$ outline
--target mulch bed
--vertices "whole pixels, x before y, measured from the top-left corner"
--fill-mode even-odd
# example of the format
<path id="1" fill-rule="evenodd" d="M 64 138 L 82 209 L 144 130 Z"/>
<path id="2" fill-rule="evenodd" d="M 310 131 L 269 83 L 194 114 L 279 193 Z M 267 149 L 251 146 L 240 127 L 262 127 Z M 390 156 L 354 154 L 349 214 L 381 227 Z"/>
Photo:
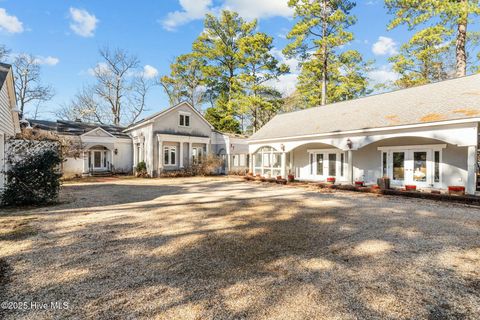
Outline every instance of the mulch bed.
<path id="1" fill-rule="evenodd" d="M 388 189 L 382 190 L 376 186 L 371 187 L 347 185 L 338 185 L 320 182 L 321 183 L 296 182 L 287 182 L 283 178 L 282 181 L 271 178 L 272 179 L 261 178 L 259 177 L 245 176 L 243 180 L 250 181 L 255 181 L 266 182 L 289 185 L 289 186 L 310 187 L 314 186 L 321 189 L 357 192 L 372 193 L 386 195 L 407 197 L 440 201 L 458 203 L 480 206 L 480 197 L 468 195 L 457 195 L 443 194 L 436 192 L 429 193 L 418 191 L 410 191 L 395 189 Z"/>

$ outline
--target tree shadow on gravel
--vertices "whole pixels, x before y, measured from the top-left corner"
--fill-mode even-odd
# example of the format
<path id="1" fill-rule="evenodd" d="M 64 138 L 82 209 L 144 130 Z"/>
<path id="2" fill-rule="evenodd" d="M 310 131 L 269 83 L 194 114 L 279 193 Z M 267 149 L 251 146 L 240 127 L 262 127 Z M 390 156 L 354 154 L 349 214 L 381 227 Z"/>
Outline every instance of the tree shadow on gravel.
<path id="1" fill-rule="evenodd" d="M 118 216 L 83 224 L 70 231 L 54 233 L 39 239 L 35 250 L 20 252 L 8 258 L 14 263 L 22 262 L 51 280 L 35 286 L 8 287 L 6 296 L 10 299 L 23 298 L 70 301 L 72 309 L 52 311 L 46 315 L 29 311 L 40 317 L 117 318 L 200 318 L 204 319 L 319 318 L 369 319 L 432 318 L 441 315 L 474 318 L 474 305 L 480 301 L 475 291 L 469 290 L 464 280 L 458 273 L 443 266 L 434 257 L 448 249 L 465 250 L 478 247 L 478 230 L 463 228 L 464 221 L 443 216 L 426 218 L 416 210 L 433 210 L 427 205 L 420 207 L 405 202 L 401 208 L 392 208 L 396 200 L 345 194 L 296 193 L 294 198 L 271 195 L 245 184 L 234 186 L 222 182 L 181 187 L 146 186 L 135 190 L 139 195 L 135 213 L 128 213 L 122 208 L 109 209 L 107 202 L 102 209 L 118 212 Z M 180 198 L 162 199 L 162 195 L 169 196 L 188 193 L 191 199 L 186 206 Z M 236 190 L 230 197 L 215 199 L 215 191 Z M 115 186 L 118 194 L 133 192 L 131 186 Z M 444 297 L 444 307 L 438 303 L 438 296 Z M 110 204 L 127 204 L 119 199 Z M 81 195 L 85 189 L 72 189 Z M 455 235 L 451 234 L 452 227 L 459 232 Z M 157 204 L 148 203 L 157 198 Z M 424 219 L 435 219 L 434 223 Z"/>

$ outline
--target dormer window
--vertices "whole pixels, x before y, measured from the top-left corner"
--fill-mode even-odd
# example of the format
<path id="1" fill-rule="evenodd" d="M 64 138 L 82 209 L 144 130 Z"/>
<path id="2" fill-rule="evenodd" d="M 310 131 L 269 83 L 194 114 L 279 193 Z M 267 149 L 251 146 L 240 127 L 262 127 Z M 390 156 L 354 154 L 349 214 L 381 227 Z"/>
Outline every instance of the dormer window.
<path id="1" fill-rule="evenodd" d="M 190 114 L 184 113 L 180 113 L 179 116 L 179 126 L 184 127 L 189 127 L 190 125 Z"/>

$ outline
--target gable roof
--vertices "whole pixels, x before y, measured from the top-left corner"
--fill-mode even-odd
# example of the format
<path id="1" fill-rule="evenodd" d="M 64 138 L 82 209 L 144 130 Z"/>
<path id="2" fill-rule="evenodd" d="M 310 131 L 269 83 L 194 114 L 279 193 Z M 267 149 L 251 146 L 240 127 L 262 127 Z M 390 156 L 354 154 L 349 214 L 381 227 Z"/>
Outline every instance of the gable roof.
<path id="1" fill-rule="evenodd" d="M 88 136 L 94 133 L 99 131 L 105 134 L 106 136 L 111 137 L 116 137 L 101 127 L 96 127 L 98 128 L 95 128 L 82 134 L 82 136 Z M 95 136 L 94 134 L 93 136 Z"/>
<path id="2" fill-rule="evenodd" d="M 3 63 L 0 63 L 0 90 L 2 87 L 6 80 L 11 68 L 11 65 Z"/>
<path id="3" fill-rule="evenodd" d="M 439 122 L 449 120 L 456 120 L 480 117 L 480 74 L 415 87 L 322 106 L 278 115 L 276 116 L 252 136 L 250 140 L 262 140 L 319 134 L 337 133 L 347 131 L 371 129 L 425 123 Z"/>
<path id="4" fill-rule="evenodd" d="M 131 125 L 125 129 L 125 133 L 131 130 L 146 124 L 151 123 L 160 117 L 161 117 L 170 112 L 178 108 L 178 107 L 186 105 L 187 106 L 195 113 L 212 129 L 213 129 L 213 127 L 198 110 L 193 107 L 190 103 L 186 102 L 180 102 L 178 104 L 159 112 L 153 114 Z"/>
<path id="5" fill-rule="evenodd" d="M 112 125 L 104 125 L 96 123 L 91 123 L 75 121 L 59 120 L 55 121 L 39 120 L 29 120 L 31 126 L 42 130 L 53 131 L 63 135 L 72 135 L 79 136 L 97 129 L 99 128 L 109 134 L 118 138 L 129 138 L 128 134 L 127 134 L 122 131 L 126 128 Z"/>

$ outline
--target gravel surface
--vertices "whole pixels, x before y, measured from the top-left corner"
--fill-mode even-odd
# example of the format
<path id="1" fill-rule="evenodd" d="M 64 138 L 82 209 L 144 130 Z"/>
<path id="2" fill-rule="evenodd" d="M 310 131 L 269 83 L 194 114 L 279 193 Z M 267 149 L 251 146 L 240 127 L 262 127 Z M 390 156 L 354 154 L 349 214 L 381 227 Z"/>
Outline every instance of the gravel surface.
<path id="1" fill-rule="evenodd" d="M 77 183 L 66 185 L 62 192 L 62 204 L 42 208 L 0 211 L 0 301 L 27 302 L 23 310 L 0 310 L 0 318 L 13 319 L 361 319 L 478 319 L 480 315 L 480 209 L 461 205 L 357 193 L 329 192 L 257 183 L 246 183 L 230 178 L 190 178 L 186 179 L 115 179 L 100 183 Z M 51 302 L 67 302 L 68 308 L 52 309 Z"/>

